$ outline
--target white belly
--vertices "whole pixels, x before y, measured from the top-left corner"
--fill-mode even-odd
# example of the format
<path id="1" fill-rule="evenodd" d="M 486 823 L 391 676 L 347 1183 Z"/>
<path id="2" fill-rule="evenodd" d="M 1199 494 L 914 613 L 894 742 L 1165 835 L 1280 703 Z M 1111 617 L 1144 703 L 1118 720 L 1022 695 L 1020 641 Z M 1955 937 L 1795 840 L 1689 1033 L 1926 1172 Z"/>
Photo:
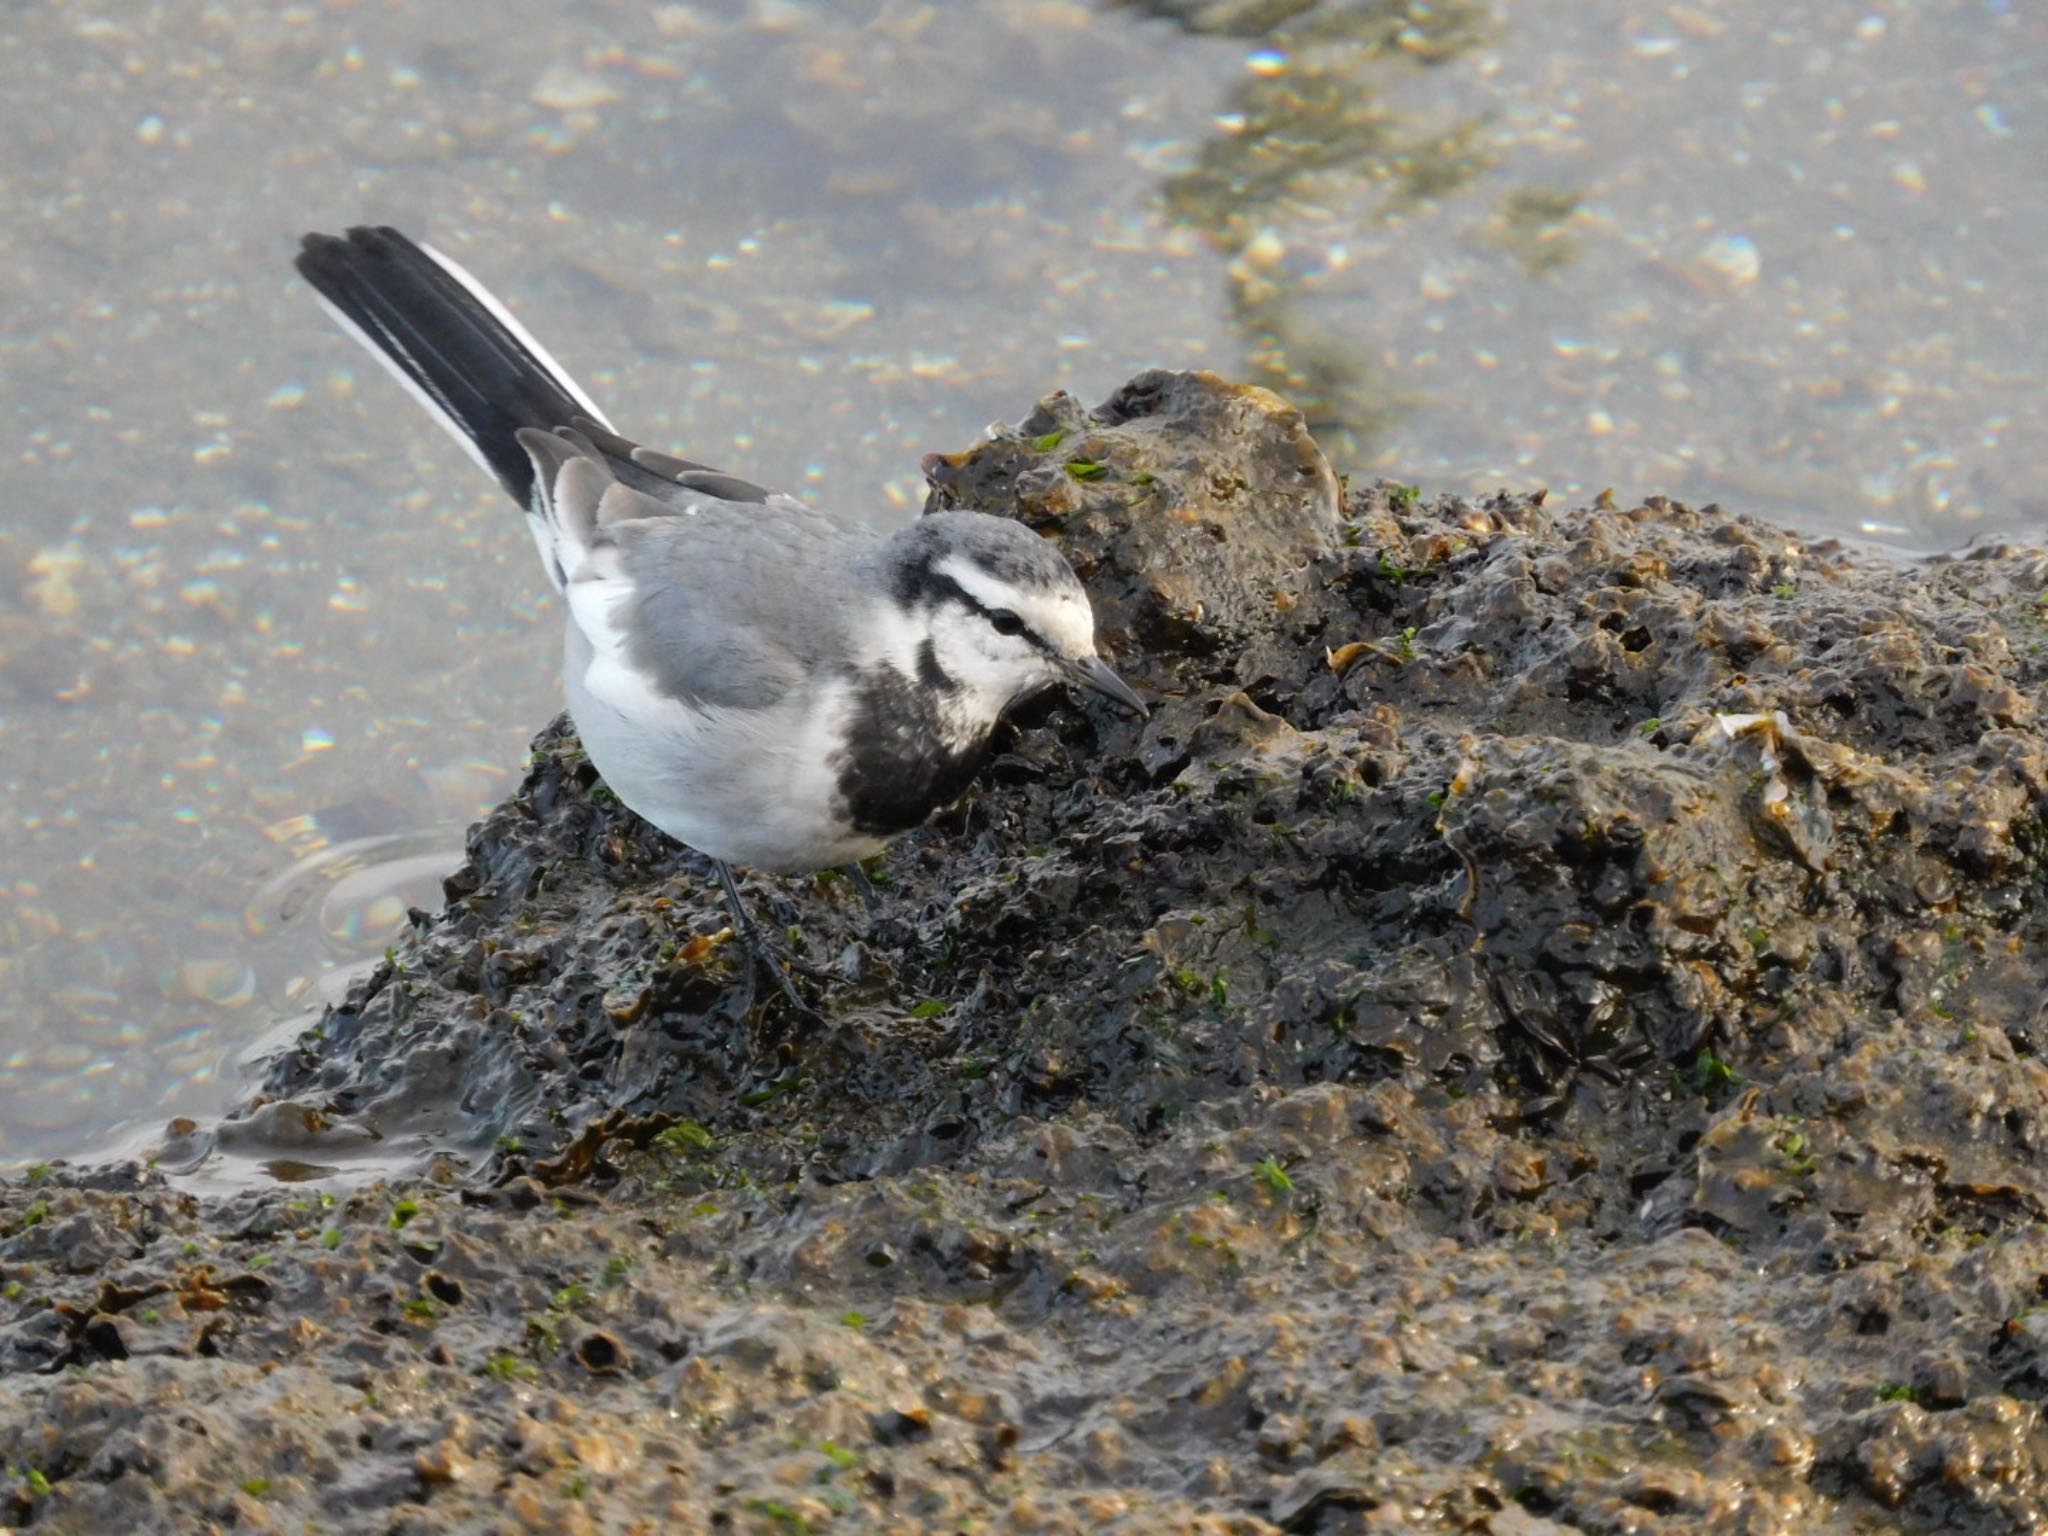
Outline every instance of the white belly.
<path id="1" fill-rule="evenodd" d="M 623 803 L 664 832 L 712 858 L 778 873 L 804 872 L 860 860 L 881 851 L 883 840 L 854 831 L 838 815 L 836 771 L 830 761 L 844 702 L 840 692 L 797 696 L 765 712 L 690 707 L 622 679 L 617 671 L 593 679 L 591 648 L 573 623 L 568 625 L 563 670 L 570 713 L 593 765 Z"/>

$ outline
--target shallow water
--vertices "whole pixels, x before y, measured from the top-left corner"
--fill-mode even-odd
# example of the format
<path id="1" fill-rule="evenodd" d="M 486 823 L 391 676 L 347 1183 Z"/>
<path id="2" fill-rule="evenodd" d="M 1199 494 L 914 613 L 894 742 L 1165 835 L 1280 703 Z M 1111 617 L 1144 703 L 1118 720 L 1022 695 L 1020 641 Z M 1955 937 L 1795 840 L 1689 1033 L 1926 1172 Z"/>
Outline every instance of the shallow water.
<path id="1" fill-rule="evenodd" d="M 1307 404 L 1341 467 L 1452 490 L 1545 484 L 1564 494 L 1664 492 L 1924 548 L 2038 523 L 2047 395 L 2037 377 L 2048 22 L 2011 4 L 1432 6 L 1007 3 L 519 4 L 489 7 L 164 5 L 22 8 L 0 46 L 7 86 L 0 385 L 17 471 L 0 557 L 0 1160 L 90 1154 L 220 1107 L 240 1066 L 377 955 L 453 863 L 464 824 L 503 793 L 556 699 L 557 616 L 512 513 L 455 448 L 324 321 L 288 268 L 297 233 L 373 217 L 430 237 L 498 288 L 628 430 L 886 524 L 920 502 L 917 461 L 1059 386 L 1092 400 L 1144 365 L 1253 371 Z M 1229 25 L 1254 10 L 1296 13 L 1281 37 Z"/>

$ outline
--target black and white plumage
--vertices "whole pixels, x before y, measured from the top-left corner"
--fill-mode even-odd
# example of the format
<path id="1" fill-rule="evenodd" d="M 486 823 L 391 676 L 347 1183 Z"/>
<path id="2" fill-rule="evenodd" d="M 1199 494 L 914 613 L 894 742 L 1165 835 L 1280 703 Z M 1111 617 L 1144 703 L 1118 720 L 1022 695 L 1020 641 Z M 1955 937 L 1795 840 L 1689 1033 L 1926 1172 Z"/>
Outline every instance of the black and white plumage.
<path id="1" fill-rule="evenodd" d="M 714 859 L 780 873 L 812 870 L 865 858 L 960 794 L 984 761 L 997 719 L 1016 700 L 1058 681 L 1078 683 L 1142 712 L 1141 701 L 1097 655 L 1090 603 L 1066 561 L 1048 542 L 1013 521 L 975 513 L 936 513 L 884 538 L 730 474 L 631 443 L 498 301 L 453 261 L 389 228 L 353 228 L 345 236 L 307 235 L 296 265 L 340 325 L 368 347 L 526 511 L 547 575 L 566 600 L 564 672 L 569 708 L 591 760 L 621 801 L 665 832 Z"/>

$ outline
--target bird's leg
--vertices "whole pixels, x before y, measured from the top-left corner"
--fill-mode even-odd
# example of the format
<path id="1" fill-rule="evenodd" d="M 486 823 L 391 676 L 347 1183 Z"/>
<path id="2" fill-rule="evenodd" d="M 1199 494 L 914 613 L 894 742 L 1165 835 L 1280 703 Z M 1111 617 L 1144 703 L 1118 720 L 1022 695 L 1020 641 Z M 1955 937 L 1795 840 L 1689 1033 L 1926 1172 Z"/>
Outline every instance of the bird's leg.
<path id="1" fill-rule="evenodd" d="M 916 924 L 901 914 L 905 909 L 900 902 L 894 915 L 886 909 L 882 894 L 863 866 L 857 863 L 850 863 L 842 867 L 863 903 L 866 922 L 865 936 L 868 942 L 900 950 L 919 946 L 921 942 Z"/>
<path id="2" fill-rule="evenodd" d="M 730 866 L 722 860 L 713 860 L 714 865 L 743 945 L 749 955 L 750 965 L 764 967 L 771 972 L 788 1001 L 804 1017 L 816 1017 L 816 1010 L 802 998 L 781 962 L 781 957 L 761 936 L 750 918 Z"/>
<path id="3" fill-rule="evenodd" d="M 867 915 L 871 922 L 878 915 L 881 905 L 880 895 L 864 867 L 858 861 L 846 864 L 843 869 L 863 903 Z"/>

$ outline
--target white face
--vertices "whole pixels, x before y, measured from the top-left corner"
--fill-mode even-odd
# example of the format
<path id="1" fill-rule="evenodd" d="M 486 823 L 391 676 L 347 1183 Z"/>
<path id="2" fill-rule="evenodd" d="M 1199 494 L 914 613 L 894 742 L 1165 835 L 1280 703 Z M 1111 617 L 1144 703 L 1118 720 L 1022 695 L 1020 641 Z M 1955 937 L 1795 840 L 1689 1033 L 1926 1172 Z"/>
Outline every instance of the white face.
<path id="1" fill-rule="evenodd" d="M 1093 615 L 1078 585 L 1049 590 L 1040 587 L 1018 588 L 999 581 L 967 561 L 955 559 L 936 566 L 988 611 L 984 614 L 951 602 L 941 605 L 932 615 L 931 636 L 939 665 L 979 701 L 998 710 L 1022 696 L 1060 679 L 1058 660 L 1082 661 L 1095 655 Z M 1023 629 L 1010 634 L 1010 615 L 1022 623 Z"/>

